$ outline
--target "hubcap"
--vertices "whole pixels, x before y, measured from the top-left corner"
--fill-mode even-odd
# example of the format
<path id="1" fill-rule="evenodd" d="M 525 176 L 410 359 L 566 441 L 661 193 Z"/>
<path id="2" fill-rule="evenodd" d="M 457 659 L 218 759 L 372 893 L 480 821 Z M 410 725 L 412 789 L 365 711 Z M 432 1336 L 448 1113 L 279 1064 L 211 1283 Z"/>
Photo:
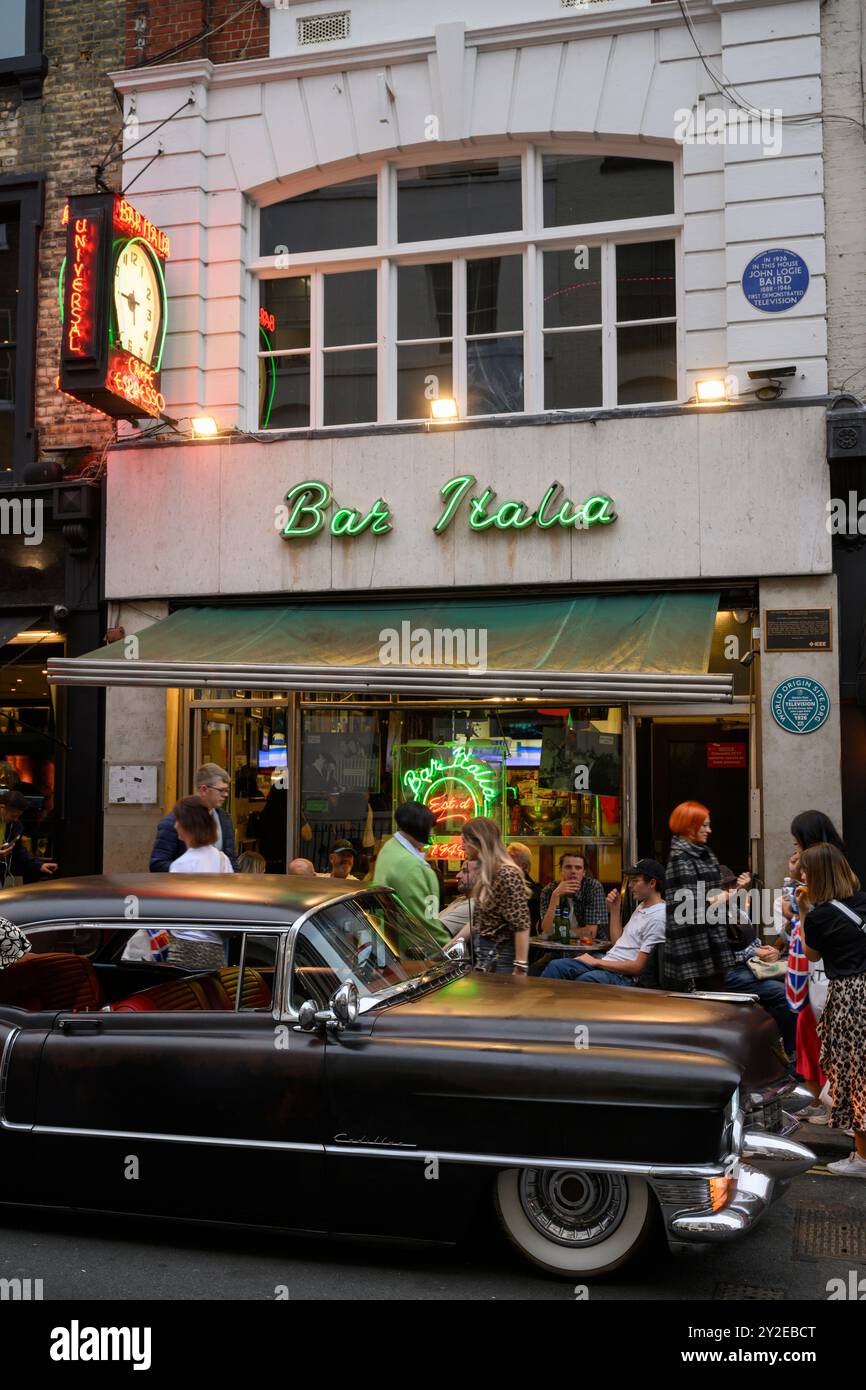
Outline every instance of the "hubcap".
<path id="1" fill-rule="evenodd" d="M 626 1212 L 628 1197 L 626 1182 L 621 1176 L 609 1173 L 565 1170 L 523 1170 L 519 1182 L 519 1195 L 524 1212 L 535 1227 L 548 1239 L 567 1246 L 592 1246 L 610 1237 L 620 1224 Z"/>

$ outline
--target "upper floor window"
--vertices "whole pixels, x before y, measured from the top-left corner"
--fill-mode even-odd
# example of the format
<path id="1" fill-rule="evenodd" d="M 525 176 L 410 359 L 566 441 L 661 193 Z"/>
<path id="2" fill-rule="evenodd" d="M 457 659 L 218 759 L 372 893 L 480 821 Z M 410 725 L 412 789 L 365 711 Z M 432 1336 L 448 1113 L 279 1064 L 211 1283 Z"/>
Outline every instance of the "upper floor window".
<path id="1" fill-rule="evenodd" d="M 677 237 L 680 224 L 673 162 L 620 156 L 547 153 L 531 147 L 518 154 L 420 166 L 385 164 L 377 175 L 307 192 L 261 210 L 259 225 L 259 428 L 307 428 L 429 419 L 436 398 L 454 398 L 460 418 L 664 402 L 678 399 Z"/>
<path id="2" fill-rule="evenodd" d="M 26 22 L 27 0 L 4 0 L 3 11 L 3 23 L 0 27 L 0 58 L 5 59 L 22 56 L 26 51 Z"/>
<path id="3" fill-rule="evenodd" d="M 33 461 L 35 444 L 34 421 L 35 330 L 36 320 L 38 234 L 42 219 L 44 181 L 42 176 L 0 176 L 0 480 L 4 486 L 21 484 L 27 463 Z"/>
<path id="4" fill-rule="evenodd" d="M 25 99 L 41 96 L 42 82 L 47 66 L 47 60 L 42 52 L 43 0 L 2 0 L 0 19 L 0 82 L 17 82 Z"/>

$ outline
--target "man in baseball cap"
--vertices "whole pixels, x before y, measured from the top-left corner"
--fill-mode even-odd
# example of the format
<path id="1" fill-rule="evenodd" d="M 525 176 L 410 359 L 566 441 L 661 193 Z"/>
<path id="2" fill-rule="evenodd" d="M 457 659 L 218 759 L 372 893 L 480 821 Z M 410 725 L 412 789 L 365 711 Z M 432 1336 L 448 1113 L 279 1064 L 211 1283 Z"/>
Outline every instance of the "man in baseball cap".
<path id="1" fill-rule="evenodd" d="M 665 939 L 666 909 L 664 898 L 664 868 L 657 860 L 644 858 L 625 870 L 637 906 L 624 929 L 622 922 L 621 892 L 614 888 L 606 897 L 612 948 L 601 958 L 586 953 L 575 958 L 554 961 L 543 971 L 544 977 L 577 980 L 581 982 L 634 986 L 647 961 L 652 948 Z"/>
<path id="2" fill-rule="evenodd" d="M 330 877 L 345 879 L 351 876 L 355 858 L 355 850 L 351 843 L 346 840 L 337 840 L 334 845 L 329 855 Z"/>

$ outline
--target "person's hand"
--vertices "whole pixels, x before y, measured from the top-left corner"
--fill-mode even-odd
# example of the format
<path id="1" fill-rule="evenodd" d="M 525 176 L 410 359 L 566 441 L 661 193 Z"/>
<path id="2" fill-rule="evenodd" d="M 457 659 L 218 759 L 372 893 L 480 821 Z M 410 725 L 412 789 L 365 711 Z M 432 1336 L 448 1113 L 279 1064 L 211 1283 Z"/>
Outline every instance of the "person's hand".
<path id="1" fill-rule="evenodd" d="M 610 910 L 618 910 L 621 905 L 621 896 L 619 888 L 613 888 L 606 896 L 605 902 Z"/>
<path id="2" fill-rule="evenodd" d="M 58 863 L 51 861 L 45 861 L 40 867 L 40 873 L 50 875 L 56 872 L 59 866 Z"/>
<path id="3" fill-rule="evenodd" d="M 0 845 L 0 857 L 6 858 L 12 853 L 14 846 L 13 841 Z"/>
<path id="4" fill-rule="evenodd" d="M 778 950 L 772 946 L 768 945 L 764 945 L 756 948 L 755 955 L 761 960 L 767 962 L 774 962 L 779 960 L 780 954 Z"/>
<path id="5" fill-rule="evenodd" d="M 792 900 L 789 894 L 784 894 L 780 900 L 780 909 L 783 915 L 788 921 L 792 921 L 794 916 L 794 909 Z"/>
<path id="6" fill-rule="evenodd" d="M 747 872 L 743 872 L 737 877 L 736 884 L 736 889 L 744 889 L 748 887 L 752 877 L 751 873 Z"/>

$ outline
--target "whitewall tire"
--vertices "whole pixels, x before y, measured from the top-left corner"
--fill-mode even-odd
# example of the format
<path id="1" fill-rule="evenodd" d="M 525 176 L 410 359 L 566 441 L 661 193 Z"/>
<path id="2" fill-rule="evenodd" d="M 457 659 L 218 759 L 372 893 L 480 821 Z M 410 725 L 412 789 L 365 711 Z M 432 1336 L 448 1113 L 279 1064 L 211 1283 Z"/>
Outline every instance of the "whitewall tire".
<path id="1" fill-rule="evenodd" d="M 655 1213 L 654 1202 L 645 1179 L 603 1172 L 533 1169 L 511 1169 L 500 1172 L 495 1183 L 495 1204 L 501 1227 L 523 1256 L 554 1275 L 591 1277 L 613 1271 L 634 1257 L 650 1233 Z"/>

